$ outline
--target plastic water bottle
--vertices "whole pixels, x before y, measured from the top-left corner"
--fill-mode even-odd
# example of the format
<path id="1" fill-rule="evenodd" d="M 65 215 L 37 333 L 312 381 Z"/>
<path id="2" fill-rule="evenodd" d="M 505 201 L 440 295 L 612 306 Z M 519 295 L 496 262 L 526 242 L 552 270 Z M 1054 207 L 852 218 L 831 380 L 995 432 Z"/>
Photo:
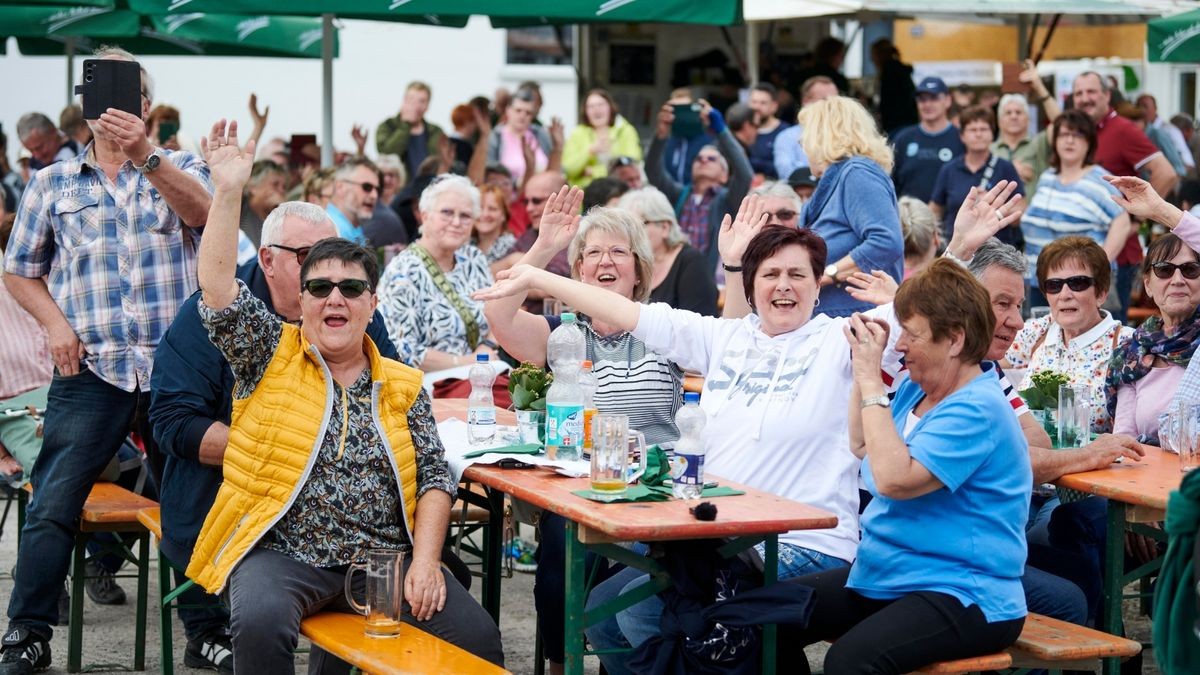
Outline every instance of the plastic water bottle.
<path id="1" fill-rule="evenodd" d="M 674 459 L 671 473 L 674 497 L 681 499 L 697 499 L 701 497 L 705 480 L 704 475 L 704 461 L 706 451 L 702 435 L 707 419 L 706 415 L 699 405 L 700 395 L 694 392 L 687 392 L 684 397 L 685 404 L 676 412 L 675 421 L 681 435 L 675 446 Z"/>
<path id="2" fill-rule="evenodd" d="M 469 371 L 469 380 L 472 385 L 468 403 L 468 437 L 471 444 L 478 444 L 488 442 L 494 438 L 496 427 L 496 417 L 493 394 L 493 386 L 496 374 L 487 354 L 477 354 L 476 362 Z"/>
<path id="3" fill-rule="evenodd" d="M 584 335 L 576 323 L 575 314 L 567 312 L 560 315 L 563 323 L 550 334 L 547 347 L 547 360 L 554 374 L 554 380 L 547 392 L 547 409 L 545 442 L 547 456 L 553 460 L 572 460 L 581 458 L 582 453 L 584 426 L 584 395 L 579 381 L 586 350 Z"/>
<path id="4" fill-rule="evenodd" d="M 590 451 L 592 447 L 592 419 L 598 412 L 595 402 L 595 395 L 598 388 L 598 381 L 593 371 L 593 363 L 589 360 L 583 360 L 580 378 L 580 386 L 582 390 L 584 406 L 584 420 L 583 447 L 585 451 Z"/>

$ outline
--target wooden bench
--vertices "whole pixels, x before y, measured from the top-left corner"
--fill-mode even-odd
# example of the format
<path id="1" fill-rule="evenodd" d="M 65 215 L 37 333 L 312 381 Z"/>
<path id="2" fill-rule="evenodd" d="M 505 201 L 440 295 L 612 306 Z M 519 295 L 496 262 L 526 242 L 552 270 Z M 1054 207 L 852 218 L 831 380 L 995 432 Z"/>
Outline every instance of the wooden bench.
<path id="1" fill-rule="evenodd" d="M 1136 325 L 1139 325 L 1150 317 L 1159 315 L 1159 311 L 1155 308 L 1132 306 L 1127 311 L 1127 320 L 1135 322 Z"/>
<path id="2" fill-rule="evenodd" d="M 158 553 L 159 594 L 156 600 L 159 610 L 160 634 L 160 672 L 164 675 L 173 675 L 174 662 L 172 613 L 185 605 L 178 601 L 178 596 L 194 585 L 194 581 L 187 579 L 176 587 L 173 572 L 178 569 L 162 552 L 161 547 L 162 538 L 161 511 L 157 505 L 151 508 L 142 509 L 137 515 L 138 520 L 159 542 Z"/>
<path id="3" fill-rule="evenodd" d="M 1020 636 L 1015 644 L 1002 653 L 933 664 L 916 672 L 943 675 L 973 673 L 1011 668 L 1029 669 L 1036 668 L 1047 669 L 1053 672 L 1064 670 L 1087 670 L 1095 668 L 1102 658 L 1113 657 L 1129 658 L 1142 650 L 1139 642 L 1059 620 L 1031 613 L 1027 618 Z"/>
<path id="4" fill-rule="evenodd" d="M 374 675 L 441 675 L 447 673 L 471 673 L 475 675 L 499 674 L 509 672 L 413 626 L 404 623 L 397 638 L 384 639 L 367 637 L 364 632 L 365 616 L 335 612 L 323 612 L 308 617 L 301 622 L 301 633 L 315 645 L 367 673 Z"/>
<path id="5" fill-rule="evenodd" d="M 119 578 L 135 577 L 137 585 L 135 605 L 135 648 L 133 670 L 145 670 L 146 615 L 148 590 L 149 533 L 138 517 L 140 510 L 157 507 L 157 503 L 111 482 L 97 482 L 92 488 L 80 513 L 80 527 L 75 537 L 70 574 L 71 581 L 67 671 L 73 673 L 82 671 L 83 611 L 83 598 L 85 594 L 86 543 L 90 534 L 101 532 L 135 534 L 139 551 L 135 555 L 123 545 L 113 551 L 136 567 L 136 575 L 114 575 Z M 108 664 L 97 664 L 88 668 L 113 668 Z M 19 518 L 23 529 L 24 509 L 20 507 Z M 32 485 L 25 485 L 25 491 L 34 494 Z"/>

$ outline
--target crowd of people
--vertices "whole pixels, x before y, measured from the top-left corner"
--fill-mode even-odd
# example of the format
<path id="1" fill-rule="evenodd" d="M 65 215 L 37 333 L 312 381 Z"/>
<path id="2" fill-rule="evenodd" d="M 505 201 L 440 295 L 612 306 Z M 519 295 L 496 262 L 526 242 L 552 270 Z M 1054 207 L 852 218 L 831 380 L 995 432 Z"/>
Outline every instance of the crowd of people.
<path id="1" fill-rule="evenodd" d="M 798 88 L 799 116 L 782 116 L 792 95 L 765 81 L 725 111 L 687 88 L 672 91 L 644 139 L 604 87 L 585 92 L 575 127 L 541 119 L 542 91 L 535 81 L 457 105 L 448 132 L 427 117 L 434 89 L 418 80 L 405 87 L 398 114 L 375 128 L 376 160 L 366 156 L 370 130 L 354 126 L 355 150 L 320 168 L 314 143 L 265 137 L 270 112 L 250 96 L 250 134 L 221 119 L 195 145 L 180 131 L 181 110 L 154 104 L 153 78 L 143 68 L 141 115 L 111 109 L 93 121 L 69 107 L 58 122 L 32 111 L 16 125 L 23 154 L 14 168 L 0 132 L 0 243 L 5 249 L 0 321 L 0 397 L 5 407 L 42 403 L 44 435 L 0 433 L 0 472 L 35 482 L 0 651 L 0 674 L 47 668 L 78 516 L 90 487 L 130 437 L 141 450 L 163 512 L 162 552 L 199 585 L 182 596 L 187 665 L 229 672 L 289 672 L 303 616 L 340 608 L 346 572 L 372 548 L 407 549 L 404 620 L 500 665 L 504 657 L 499 629 L 468 593 L 471 577 L 443 542 L 456 493 L 423 381 L 487 356 L 545 367 L 548 334 L 561 323 L 550 304 L 578 311 L 602 412 L 627 414 L 649 442 L 672 449 L 685 372 L 701 376 L 709 472 L 834 513 L 838 526 L 780 536 L 777 577 L 813 593 L 808 624 L 782 626 L 779 655 L 788 671 L 807 672 L 805 645 L 835 638 L 825 672 L 909 672 L 936 661 L 996 652 L 1014 642 L 1029 611 L 1084 625 L 1095 622 L 1101 600 L 1104 502 L 1096 497 L 1061 505 L 1049 483 L 1066 474 L 1137 460 L 1163 440 L 1166 407 L 1200 397 L 1200 216 L 1193 123 L 1185 114 L 1164 120 L 1149 92 L 1129 103 L 1100 73 L 1082 72 L 1060 102 L 1028 61 L 1020 78 L 1029 91 L 988 96 L 929 77 L 917 82 L 886 40 L 873 46 L 880 99 L 863 105 L 839 71 L 844 44 L 826 40 L 821 63 Z M 534 605 L 551 672 L 563 669 L 564 519 L 549 512 L 534 516 L 541 536 Z M 1058 449 L 1021 394 L 1048 371 L 1091 390 L 1091 436 L 1078 448 Z M 615 648 L 652 649 L 665 603 L 652 596 L 587 629 L 608 673 L 635 672 Z M 592 608 L 649 582 L 645 574 L 593 555 Z M 113 569 L 95 564 L 88 595 L 115 600 Z M 338 672 L 339 660 L 316 649 L 309 672 Z M 1130 558 L 1148 560 L 1159 551 L 1140 539 Z M 134 61 L 123 49 L 104 48 L 96 57 Z M 1134 300 L 1150 318 L 1126 326 Z"/>

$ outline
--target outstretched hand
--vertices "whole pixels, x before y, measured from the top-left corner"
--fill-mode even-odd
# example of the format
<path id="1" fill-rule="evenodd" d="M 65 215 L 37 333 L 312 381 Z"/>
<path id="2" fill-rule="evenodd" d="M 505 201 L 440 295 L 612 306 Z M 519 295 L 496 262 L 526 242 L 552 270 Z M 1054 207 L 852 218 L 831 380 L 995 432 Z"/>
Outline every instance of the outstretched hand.
<path id="1" fill-rule="evenodd" d="M 879 306 L 893 301 L 898 287 L 897 282 L 886 273 L 881 270 L 875 270 L 869 274 L 860 271 L 852 273 L 846 280 L 846 290 L 854 299 Z"/>
<path id="2" fill-rule="evenodd" d="M 1000 181 L 988 191 L 973 186 L 955 217 L 951 242 L 947 245 L 951 252 L 961 259 L 968 259 L 973 256 L 976 249 L 1002 229 L 1019 220 L 1022 214 L 1021 203 L 1023 197 L 1019 194 L 1013 194 L 1019 184 L 1015 181 Z"/>
<path id="3" fill-rule="evenodd" d="M 471 295 L 472 299 L 486 302 L 525 293 L 535 286 L 537 276 L 545 271 L 531 265 L 525 264 L 519 264 L 507 270 L 502 271 L 496 274 L 496 283 L 489 287 L 477 291 Z"/>
<path id="4" fill-rule="evenodd" d="M 250 176 L 254 160 L 255 140 L 249 140 L 243 149 L 238 145 L 237 122 L 221 119 L 212 126 L 209 136 L 200 138 L 201 153 L 209 167 L 212 181 L 215 189 L 241 192 Z"/>
<path id="5" fill-rule="evenodd" d="M 538 232 L 538 242 L 543 243 L 556 253 L 566 248 L 577 233 L 581 218 L 581 210 L 584 194 L 580 188 L 565 186 L 549 197 L 545 205 Z"/>
<path id="6" fill-rule="evenodd" d="M 249 100 L 249 112 L 254 125 L 254 129 L 260 133 L 265 127 L 267 123 L 270 109 L 269 105 L 265 106 L 260 113 L 258 106 L 258 101 L 256 93 L 251 93 Z"/>
<path id="7" fill-rule="evenodd" d="M 365 125 L 353 124 L 351 130 L 351 135 L 356 147 L 358 156 L 363 156 L 368 139 L 369 133 Z"/>
<path id="8" fill-rule="evenodd" d="M 723 218 L 718 238 L 718 250 L 723 264 L 731 266 L 740 266 L 744 252 L 752 239 L 759 233 L 769 220 L 771 214 L 765 210 L 765 201 L 758 195 L 749 195 L 743 199 L 737 213 L 736 217 L 732 218 L 727 214 Z"/>
<path id="9" fill-rule="evenodd" d="M 1149 182 L 1135 176 L 1117 176 L 1107 175 L 1103 178 L 1119 191 L 1120 195 L 1112 195 L 1110 198 L 1135 217 L 1142 219 L 1151 219 L 1160 222 L 1170 228 L 1174 228 L 1182 214 L 1181 212 L 1173 217 L 1168 212 L 1172 210 L 1171 205 L 1161 198 Z"/>

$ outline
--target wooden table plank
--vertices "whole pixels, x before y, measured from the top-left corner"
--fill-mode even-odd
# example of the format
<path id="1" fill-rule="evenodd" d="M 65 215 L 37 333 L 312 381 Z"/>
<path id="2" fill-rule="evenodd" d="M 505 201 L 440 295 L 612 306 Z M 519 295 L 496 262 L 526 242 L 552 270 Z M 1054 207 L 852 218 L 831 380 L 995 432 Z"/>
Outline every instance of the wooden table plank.
<path id="1" fill-rule="evenodd" d="M 510 672 L 408 624 L 402 624 L 399 636 L 392 638 L 371 638 L 364 634 L 365 618 L 359 615 L 322 612 L 305 618 L 301 625 L 301 633 L 331 653 L 366 672 L 375 675 L 411 675 L 453 673 L 500 674 Z"/>
<path id="2" fill-rule="evenodd" d="M 1156 447 L 1143 445 L 1145 455 L 1140 462 L 1126 459 L 1122 462 L 1101 470 L 1065 475 L 1053 482 L 1058 486 L 1104 497 L 1135 506 L 1161 510 L 1166 510 L 1169 493 L 1180 486 L 1182 475 L 1179 465 L 1179 456 Z"/>

